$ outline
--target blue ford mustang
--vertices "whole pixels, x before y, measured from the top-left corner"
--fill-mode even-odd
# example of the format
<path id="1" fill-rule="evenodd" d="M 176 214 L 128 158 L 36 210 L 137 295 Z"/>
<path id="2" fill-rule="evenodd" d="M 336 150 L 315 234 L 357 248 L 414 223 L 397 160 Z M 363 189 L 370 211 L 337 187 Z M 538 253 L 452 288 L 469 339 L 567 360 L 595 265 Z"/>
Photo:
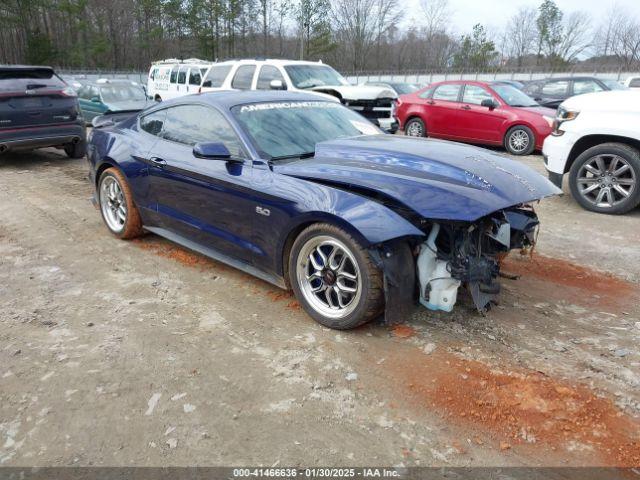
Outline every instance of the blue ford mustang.
<path id="1" fill-rule="evenodd" d="M 539 222 L 530 203 L 561 192 L 541 176 L 521 164 L 487 150 L 448 142 L 386 135 L 356 112 L 311 94 L 284 92 L 213 92 L 162 103 L 124 120 L 99 119 L 90 137 L 88 156 L 98 204 L 107 228 L 115 235 L 126 240 L 148 231 L 243 270 L 283 288 L 291 288 L 309 315 L 325 326 L 340 329 L 353 328 L 383 313 L 390 323 L 405 319 L 416 300 L 431 309 L 451 311 L 460 286 L 465 287 L 479 311 L 488 309 L 498 293 L 499 258 L 504 252 L 533 246 Z"/>

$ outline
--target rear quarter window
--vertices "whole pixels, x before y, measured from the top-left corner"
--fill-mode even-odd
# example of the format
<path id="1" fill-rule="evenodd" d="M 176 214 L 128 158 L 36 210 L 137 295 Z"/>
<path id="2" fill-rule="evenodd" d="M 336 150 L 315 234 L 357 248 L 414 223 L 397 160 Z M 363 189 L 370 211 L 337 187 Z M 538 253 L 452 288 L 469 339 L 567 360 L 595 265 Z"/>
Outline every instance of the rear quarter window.
<path id="1" fill-rule="evenodd" d="M 210 88 L 220 88 L 223 84 L 229 73 L 232 67 L 231 65 L 222 65 L 220 66 L 214 66 L 210 68 L 204 79 L 202 86 Z"/>

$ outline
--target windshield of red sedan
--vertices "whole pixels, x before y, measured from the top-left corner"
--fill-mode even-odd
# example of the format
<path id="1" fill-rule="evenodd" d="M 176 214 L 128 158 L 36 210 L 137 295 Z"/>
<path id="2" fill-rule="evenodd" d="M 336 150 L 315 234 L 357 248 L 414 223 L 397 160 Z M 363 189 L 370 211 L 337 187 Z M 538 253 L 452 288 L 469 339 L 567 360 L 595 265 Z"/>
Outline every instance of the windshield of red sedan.
<path id="1" fill-rule="evenodd" d="M 294 101 L 290 102 L 272 102 L 235 106 L 232 111 L 242 127 L 249 135 L 260 155 L 268 160 L 283 157 L 310 156 L 315 150 L 315 145 L 319 142 L 341 138 L 382 133 L 379 129 L 357 113 L 336 102 L 328 101 Z"/>
<path id="2" fill-rule="evenodd" d="M 496 93 L 497 93 L 504 102 L 513 107 L 528 107 L 539 106 L 539 104 L 525 93 L 512 86 L 503 84 L 495 84 L 491 86 Z"/>

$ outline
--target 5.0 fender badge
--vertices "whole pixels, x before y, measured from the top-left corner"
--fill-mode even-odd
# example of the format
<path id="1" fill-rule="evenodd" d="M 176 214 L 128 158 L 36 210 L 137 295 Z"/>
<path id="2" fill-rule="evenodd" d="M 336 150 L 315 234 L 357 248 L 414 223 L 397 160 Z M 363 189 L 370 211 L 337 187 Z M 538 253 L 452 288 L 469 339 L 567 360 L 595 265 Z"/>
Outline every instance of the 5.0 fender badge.
<path id="1" fill-rule="evenodd" d="M 258 206 L 256 206 L 256 213 L 266 216 L 270 216 L 270 211 L 269 209 Z"/>

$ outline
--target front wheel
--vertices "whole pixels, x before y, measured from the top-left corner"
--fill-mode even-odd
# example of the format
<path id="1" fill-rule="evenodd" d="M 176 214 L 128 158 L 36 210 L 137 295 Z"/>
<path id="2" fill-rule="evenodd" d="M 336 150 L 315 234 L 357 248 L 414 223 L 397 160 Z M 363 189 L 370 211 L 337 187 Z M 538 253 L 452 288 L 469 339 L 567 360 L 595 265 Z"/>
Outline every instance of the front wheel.
<path id="1" fill-rule="evenodd" d="M 577 157 L 570 169 L 569 184 L 573 196 L 584 209 L 600 213 L 617 214 L 626 213 L 640 204 L 640 153 L 635 149 L 627 145 L 615 143 L 607 143 L 590 148 Z"/>
<path id="2" fill-rule="evenodd" d="M 294 242 L 289 259 L 289 279 L 295 295 L 307 313 L 319 323 L 330 328 L 342 330 L 354 328 L 371 320 L 381 313 L 384 302 L 382 276 L 380 271 L 374 264 L 367 251 L 350 235 L 338 227 L 327 224 L 314 224 L 303 231 Z"/>
<path id="3" fill-rule="evenodd" d="M 122 239 L 131 239 L 139 236 L 143 234 L 141 218 L 133 199 L 132 193 L 124 175 L 117 169 L 112 167 L 105 170 L 100 177 L 98 184 L 98 190 L 97 194 L 101 213 L 104 221 L 109 230 L 116 236 Z"/>
<path id="4" fill-rule="evenodd" d="M 505 148 L 511 155 L 528 155 L 532 153 L 535 147 L 535 136 L 531 129 L 522 125 L 511 127 L 505 136 L 504 143 Z"/>

